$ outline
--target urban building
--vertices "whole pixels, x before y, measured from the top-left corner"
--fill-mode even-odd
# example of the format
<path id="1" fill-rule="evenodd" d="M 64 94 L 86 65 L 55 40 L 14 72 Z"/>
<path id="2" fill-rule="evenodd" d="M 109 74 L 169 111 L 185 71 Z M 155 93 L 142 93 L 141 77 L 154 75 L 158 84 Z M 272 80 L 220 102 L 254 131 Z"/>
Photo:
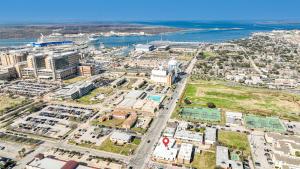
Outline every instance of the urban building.
<path id="1" fill-rule="evenodd" d="M 117 144 L 122 145 L 128 143 L 130 143 L 132 139 L 132 136 L 126 133 L 121 132 L 117 131 L 115 131 L 111 134 L 110 139 L 111 141 Z"/>
<path id="2" fill-rule="evenodd" d="M 164 66 L 160 66 L 159 69 L 153 69 L 151 72 L 151 80 L 156 83 L 161 84 L 165 84 L 169 86 L 170 86 L 174 83 L 176 78 L 178 74 L 178 64 L 176 60 L 172 59 L 168 62 L 168 67 L 166 71 L 163 67 Z"/>
<path id="3" fill-rule="evenodd" d="M 190 164 L 191 162 L 193 150 L 193 145 L 191 144 L 182 143 L 179 151 L 177 159 L 179 163 L 186 164 Z"/>
<path id="4" fill-rule="evenodd" d="M 29 55 L 27 59 L 27 63 L 28 65 L 22 72 L 22 77 L 27 78 L 31 78 L 60 80 L 69 78 L 75 76 L 77 73 L 77 68 L 79 65 L 79 60 L 80 56 L 78 52 L 74 51 L 70 51 L 68 52 L 55 53 L 53 52 L 45 52 L 34 54 Z"/>
<path id="5" fill-rule="evenodd" d="M 189 131 L 187 130 L 179 130 L 177 129 L 174 136 L 175 139 L 182 142 L 189 142 L 197 144 L 202 144 L 203 140 L 203 135 L 201 133 Z"/>
<path id="6" fill-rule="evenodd" d="M 13 66 L 18 63 L 23 62 L 27 60 L 28 52 L 28 50 L 27 49 L 23 49 L 21 50 L 11 50 L 6 52 L 2 52 L 0 53 L 0 57 L 1 65 L 4 66 Z"/>
<path id="7" fill-rule="evenodd" d="M 243 169 L 243 166 L 241 162 L 237 161 L 230 160 L 229 151 L 227 147 L 221 146 L 217 146 L 216 149 L 216 166 L 219 167 L 226 169 L 230 168 L 233 169 Z"/>
<path id="8" fill-rule="evenodd" d="M 53 157 L 44 157 L 44 155 L 42 154 L 38 154 L 37 156 L 25 166 L 25 169 L 95 169 L 94 167 L 90 167 L 86 166 L 83 165 L 78 162 L 72 160 L 68 161 L 57 159 Z"/>
<path id="9" fill-rule="evenodd" d="M 231 126 L 238 126 L 242 125 L 243 121 L 243 114 L 238 112 L 226 112 L 226 125 Z"/>
<path id="10" fill-rule="evenodd" d="M 81 97 L 85 95 L 95 88 L 95 86 L 93 82 L 89 81 L 85 81 L 83 82 L 79 82 L 63 87 L 54 93 L 54 98 L 63 99 L 73 99 L 73 100 Z"/>
<path id="11" fill-rule="evenodd" d="M 154 160 L 159 161 L 170 163 L 176 162 L 177 155 L 178 153 L 178 149 L 173 147 L 175 144 L 175 139 L 171 138 L 169 138 L 169 143 L 166 147 L 162 142 L 163 138 L 162 136 L 159 141 L 157 146 L 155 148 L 153 152 L 152 157 Z"/>
<path id="12" fill-rule="evenodd" d="M 300 158 L 298 154 L 299 152 L 300 154 L 300 137 L 296 135 L 284 135 L 277 133 L 265 133 L 265 138 L 266 142 L 270 144 L 272 147 L 272 159 L 274 162 L 275 167 L 282 169 L 285 168 L 295 168 L 300 166 Z"/>
<path id="13" fill-rule="evenodd" d="M 206 127 L 205 134 L 205 144 L 211 144 L 211 145 L 216 143 L 217 139 L 217 130 L 216 128 Z"/>
<path id="14" fill-rule="evenodd" d="M 155 45 L 142 44 L 139 44 L 135 45 L 135 51 L 138 52 L 146 52 L 153 51 L 155 49 L 154 46 Z"/>
<path id="15" fill-rule="evenodd" d="M 81 76 L 85 76 L 89 77 L 97 74 L 101 71 L 101 67 L 99 65 L 91 64 L 81 64 L 78 68 L 78 74 Z"/>
<path id="16" fill-rule="evenodd" d="M 127 119 L 122 123 L 122 127 L 128 129 L 129 129 L 136 123 L 137 119 L 137 114 L 135 113 L 131 113 Z"/>

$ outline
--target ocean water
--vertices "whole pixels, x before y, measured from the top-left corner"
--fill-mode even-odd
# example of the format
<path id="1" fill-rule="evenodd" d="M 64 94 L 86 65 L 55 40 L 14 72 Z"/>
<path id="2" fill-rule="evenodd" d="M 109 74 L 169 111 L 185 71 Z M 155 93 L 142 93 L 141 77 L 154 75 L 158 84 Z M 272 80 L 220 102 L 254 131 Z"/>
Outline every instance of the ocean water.
<path id="1" fill-rule="evenodd" d="M 115 37 L 101 37 L 94 45 L 100 45 L 100 43 L 104 43 L 104 45 L 109 47 L 116 46 L 129 46 L 135 44 L 141 43 L 145 43 L 157 40 L 179 41 L 190 42 L 222 42 L 235 39 L 244 38 L 249 36 L 255 32 L 263 32 L 275 30 L 291 30 L 300 29 L 300 23 L 274 22 L 241 22 L 219 21 L 167 21 L 163 22 L 130 22 L 136 24 L 140 24 L 152 26 L 165 26 L 179 28 L 183 28 L 187 30 L 183 31 L 169 33 L 165 33 L 157 35 L 147 36 L 137 36 Z M 33 39 L 0 39 L 0 46 L 13 46 L 24 45 L 37 40 L 32 38 Z"/>

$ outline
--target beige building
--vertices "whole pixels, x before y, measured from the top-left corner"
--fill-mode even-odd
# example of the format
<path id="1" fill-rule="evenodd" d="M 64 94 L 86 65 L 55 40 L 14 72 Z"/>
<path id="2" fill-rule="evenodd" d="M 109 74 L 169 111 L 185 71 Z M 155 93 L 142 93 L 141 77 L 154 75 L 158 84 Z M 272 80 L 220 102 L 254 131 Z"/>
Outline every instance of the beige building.
<path id="1" fill-rule="evenodd" d="M 24 68 L 22 72 L 22 76 L 26 78 L 31 78 L 48 79 L 59 80 L 69 78 L 75 76 L 77 73 L 77 67 L 79 66 L 79 62 L 80 56 L 78 52 L 74 51 L 70 51 L 68 52 L 55 53 L 51 52 L 46 53 L 44 52 L 36 54 L 29 55 L 27 59 L 27 68 Z"/>
<path id="2" fill-rule="evenodd" d="M 0 57 L 1 63 L 3 66 L 13 66 L 18 63 L 23 62 L 27 60 L 28 53 L 26 51 L 22 50 L 18 51 L 19 50 L 11 50 L 13 51 L 4 52 L 0 53 Z"/>

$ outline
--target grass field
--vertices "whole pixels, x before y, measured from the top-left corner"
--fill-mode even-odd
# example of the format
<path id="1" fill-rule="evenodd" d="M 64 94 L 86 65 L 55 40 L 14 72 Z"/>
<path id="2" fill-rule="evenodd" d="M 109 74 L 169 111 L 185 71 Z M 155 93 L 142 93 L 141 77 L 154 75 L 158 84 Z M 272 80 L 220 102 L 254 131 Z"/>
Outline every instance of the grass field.
<path id="1" fill-rule="evenodd" d="M 125 120 L 126 119 L 110 119 L 112 120 L 108 120 L 101 122 L 97 120 L 93 120 L 91 123 L 93 124 L 91 125 L 102 125 L 108 127 L 120 127 Z"/>
<path id="2" fill-rule="evenodd" d="M 109 137 L 108 139 L 107 139 L 103 142 L 99 148 L 99 150 L 101 150 L 114 153 L 125 155 L 127 156 L 133 154 L 133 153 L 140 143 L 142 141 L 139 139 L 134 139 L 132 143 L 130 143 L 123 145 L 117 145 L 110 141 Z"/>
<path id="3" fill-rule="evenodd" d="M 0 95 L 0 112 L 5 111 L 7 109 L 15 107 L 21 104 L 22 104 L 23 101 L 25 101 L 25 99 L 20 97 L 16 98 L 12 98 L 8 96 L 4 95 Z"/>
<path id="4" fill-rule="evenodd" d="M 217 81 L 202 81 L 193 81 L 188 84 L 183 98 L 180 102 L 179 107 L 206 107 L 207 103 L 210 102 L 214 103 L 218 108 L 221 108 L 226 111 L 236 111 L 244 113 L 249 113 L 258 115 L 269 116 L 278 116 L 281 118 L 289 120 L 300 121 L 300 116 L 296 115 L 300 109 L 300 96 L 295 95 L 287 93 L 280 91 L 265 89 L 254 88 L 242 86 L 230 86 L 225 83 L 227 82 Z M 191 101 L 191 104 L 187 104 L 182 101 L 186 98 Z M 176 114 L 172 116 L 176 118 Z M 178 113 L 179 108 L 178 110 L 174 113 Z"/>
<path id="5" fill-rule="evenodd" d="M 244 156 L 246 156 L 246 157 L 250 155 L 250 146 L 247 137 L 247 135 L 243 133 L 227 131 L 220 131 L 218 135 L 218 140 L 220 144 L 230 148 L 235 149 L 242 151 Z"/>
<path id="6" fill-rule="evenodd" d="M 101 88 L 97 88 L 92 91 L 88 94 L 76 100 L 76 102 L 83 104 L 88 104 L 86 105 L 101 103 L 102 101 L 100 100 L 96 100 L 98 99 L 93 100 L 93 98 L 94 98 L 99 94 L 104 94 L 105 96 L 109 95 L 112 91 L 112 89 L 108 87 L 99 87 Z"/>
<path id="7" fill-rule="evenodd" d="M 194 159 L 191 164 L 192 167 L 198 169 L 215 169 L 216 154 L 213 152 L 212 152 L 205 151 L 200 154 L 201 153 L 196 153 L 194 157 Z"/>
<path id="8" fill-rule="evenodd" d="M 83 76 L 78 76 L 70 79 L 64 80 L 63 79 L 63 83 L 66 84 L 71 84 L 84 80 L 88 78 Z"/>

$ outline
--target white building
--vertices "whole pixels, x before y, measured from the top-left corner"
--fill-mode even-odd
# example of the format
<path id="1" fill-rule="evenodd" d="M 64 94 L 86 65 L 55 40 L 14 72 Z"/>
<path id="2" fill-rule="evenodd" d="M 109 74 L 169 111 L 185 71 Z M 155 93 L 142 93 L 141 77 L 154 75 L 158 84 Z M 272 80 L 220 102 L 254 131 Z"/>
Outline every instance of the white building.
<path id="1" fill-rule="evenodd" d="M 159 140 L 158 144 L 153 152 L 152 157 L 155 160 L 160 161 L 169 162 L 171 163 L 176 161 L 177 153 L 178 153 L 178 149 L 174 148 L 173 147 L 175 143 L 175 139 L 169 138 L 169 145 L 168 143 L 167 147 L 162 143 L 163 137 Z"/>
<path id="2" fill-rule="evenodd" d="M 229 155 L 229 151 L 227 147 L 221 146 L 217 146 L 216 151 L 216 166 L 219 167 L 225 168 L 238 169 L 243 169 L 243 166 L 241 162 L 237 161 L 230 160 Z"/>
<path id="3" fill-rule="evenodd" d="M 265 133 L 265 138 L 267 142 L 268 143 L 272 145 L 272 158 L 276 167 L 281 169 L 284 168 L 293 168 L 293 169 L 300 166 L 300 157 L 297 157 L 296 152 L 300 152 L 300 136 L 294 135 L 284 135 L 277 133 Z"/>
<path id="4" fill-rule="evenodd" d="M 44 158 L 42 154 L 39 154 L 40 157 L 37 157 L 33 159 L 33 160 L 26 164 L 25 169 L 60 169 L 64 168 L 73 169 L 93 169 L 92 167 L 84 166 L 85 165 L 80 165 L 78 162 L 70 160 L 71 161 L 66 161 L 54 158 L 45 157 Z"/>
<path id="5" fill-rule="evenodd" d="M 110 139 L 111 141 L 121 145 L 124 144 L 129 143 L 131 141 L 132 137 L 131 135 L 121 132 L 117 131 L 115 131 L 115 133 L 114 131 L 110 137 Z"/>
<path id="6" fill-rule="evenodd" d="M 243 120 L 242 116 L 243 117 L 242 113 L 236 112 L 226 112 L 226 125 L 233 126 L 237 126 L 242 125 L 243 121 L 241 120 Z"/>
<path id="7" fill-rule="evenodd" d="M 217 140 L 217 130 L 216 128 L 206 127 L 205 134 L 205 144 L 215 144 Z"/>
<path id="8" fill-rule="evenodd" d="M 177 130 L 174 136 L 174 138 L 183 142 L 191 142 L 201 144 L 203 141 L 203 135 L 201 133 L 189 131 L 187 130 Z"/>
<path id="9" fill-rule="evenodd" d="M 193 150 L 193 145 L 191 144 L 182 143 L 178 154 L 178 161 L 179 163 L 188 164 L 191 162 Z"/>
<path id="10" fill-rule="evenodd" d="M 158 69 L 153 69 L 151 72 L 151 80 L 156 83 L 161 84 L 166 84 L 170 86 L 172 85 L 173 81 L 172 73 L 171 75 L 167 70 L 163 70 L 162 68 Z"/>
<path id="11" fill-rule="evenodd" d="M 135 46 L 135 51 L 138 52 L 147 52 L 155 50 L 154 49 L 154 45 L 144 44 L 138 44 L 136 45 Z"/>

